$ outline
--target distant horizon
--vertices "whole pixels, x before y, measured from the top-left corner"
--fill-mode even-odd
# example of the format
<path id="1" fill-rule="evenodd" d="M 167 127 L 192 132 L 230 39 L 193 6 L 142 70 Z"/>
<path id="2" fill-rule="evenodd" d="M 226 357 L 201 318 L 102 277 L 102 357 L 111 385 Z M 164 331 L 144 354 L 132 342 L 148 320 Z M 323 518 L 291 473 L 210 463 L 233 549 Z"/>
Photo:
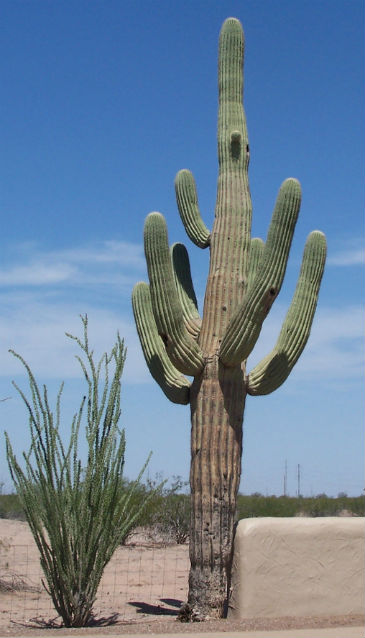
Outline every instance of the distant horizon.
<path id="1" fill-rule="evenodd" d="M 361 494 L 349 494 L 344 492 L 340 492 L 336 495 L 330 495 L 324 492 L 319 492 L 315 494 L 301 494 L 299 495 L 290 493 L 284 494 L 285 493 L 274 494 L 258 492 L 247 493 L 241 490 L 238 493 L 239 496 L 255 497 L 270 498 L 288 498 L 296 500 L 299 499 L 311 499 L 328 498 L 332 500 L 338 500 L 343 498 L 354 499 L 360 498 L 365 496 L 365 490 L 364 488 Z M 13 491 L 7 492 L 2 491 L 1 482 L 0 484 L 0 496 L 10 496 L 17 495 L 15 488 L 13 486 Z M 189 494 L 191 488 L 187 487 L 186 490 L 180 490 L 175 493 L 179 494 Z M 145 485 L 143 480 L 141 484 Z"/>

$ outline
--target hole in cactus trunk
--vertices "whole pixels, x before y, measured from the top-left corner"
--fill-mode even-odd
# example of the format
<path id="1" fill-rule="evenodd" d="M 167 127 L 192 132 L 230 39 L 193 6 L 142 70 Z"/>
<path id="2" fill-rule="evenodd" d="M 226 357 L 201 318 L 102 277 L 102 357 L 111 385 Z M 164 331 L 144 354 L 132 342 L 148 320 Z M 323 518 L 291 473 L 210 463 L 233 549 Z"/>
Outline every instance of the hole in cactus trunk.
<path id="1" fill-rule="evenodd" d="M 231 153 L 232 159 L 237 160 L 239 160 L 241 152 L 241 135 L 238 131 L 234 131 L 231 135 Z"/>

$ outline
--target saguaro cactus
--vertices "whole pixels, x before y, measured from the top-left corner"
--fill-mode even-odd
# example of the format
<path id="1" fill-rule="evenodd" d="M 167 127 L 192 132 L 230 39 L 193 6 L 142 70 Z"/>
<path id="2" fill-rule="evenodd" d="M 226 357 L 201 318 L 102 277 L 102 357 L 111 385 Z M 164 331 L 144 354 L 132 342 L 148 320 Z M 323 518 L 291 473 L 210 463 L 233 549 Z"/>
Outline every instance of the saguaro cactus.
<path id="1" fill-rule="evenodd" d="M 133 305 L 136 323 L 145 358 L 152 375 L 172 402 L 191 405 L 191 516 L 189 596 L 183 612 L 193 619 L 222 615 L 227 593 L 236 500 L 241 474 L 242 426 L 246 395 L 266 395 L 280 386 L 288 376 L 307 342 L 315 310 L 326 254 L 325 236 L 319 231 L 312 232 L 307 239 L 297 287 L 277 342 L 272 351 L 250 373 L 246 374 L 246 361 L 258 338 L 262 324 L 281 288 L 301 200 L 300 182 L 292 178 L 285 180 L 279 191 L 266 241 L 251 237 L 251 200 L 248 181 L 249 148 L 245 117 L 242 103 L 244 38 L 240 21 L 229 17 L 224 23 L 220 34 L 218 79 L 219 90 L 218 144 L 219 174 L 214 224 L 211 233 L 201 219 L 194 177 L 188 170 L 179 171 L 175 181 L 177 205 L 188 236 L 199 248 L 210 248 L 210 264 L 202 320 L 199 315 L 191 277 L 187 251 L 182 244 L 176 244 L 169 250 L 166 224 L 162 214 L 152 213 L 147 217 L 144 230 L 145 250 L 150 284 L 137 283 L 133 291 Z M 184 375 L 195 377 L 191 383 Z"/>

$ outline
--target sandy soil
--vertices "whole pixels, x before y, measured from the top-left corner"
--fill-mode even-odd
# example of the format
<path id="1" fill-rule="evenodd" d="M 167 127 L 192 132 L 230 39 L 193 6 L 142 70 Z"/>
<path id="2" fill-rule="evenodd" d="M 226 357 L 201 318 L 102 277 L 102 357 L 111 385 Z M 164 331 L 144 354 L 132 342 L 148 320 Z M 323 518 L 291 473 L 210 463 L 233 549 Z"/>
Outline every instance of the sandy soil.
<path id="1" fill-rule="evenodd" d="M 360 616 L 346 616 L 326 618 L 304 618 L 250 619 L 243 621 L 233 621 L 223 620 L 192 624 L 182 624 L 176 621 L 177 612 L 187 593 L 188 562 L 188 547 L 175 545 L 165 547 L 141 535 L 133 536 L 128 546 L 118 548 L 103 576 L 95 607 L 95 615 L 99 620 L 98 627 L 87 628 L 88 635 L 101 633 L 153 633 L 217 632 L 277 629 L 305 627 L 329 627 L 341 625 L 362 625 L 365 619 Z M 0 632 L 9 635 L 39 635 L 39 628 L 43 626 L 42 635 L 49 634 L 49 620 L 60 625 L 49 596 L 42 586 L 38 552 L 27 524 L 23 522 L 0 519 L 0 619 Z M 69 633 L 67 629 L 58 629 L 56 634 Z M 87 630 L 72 630 L 81 634 Z"/>

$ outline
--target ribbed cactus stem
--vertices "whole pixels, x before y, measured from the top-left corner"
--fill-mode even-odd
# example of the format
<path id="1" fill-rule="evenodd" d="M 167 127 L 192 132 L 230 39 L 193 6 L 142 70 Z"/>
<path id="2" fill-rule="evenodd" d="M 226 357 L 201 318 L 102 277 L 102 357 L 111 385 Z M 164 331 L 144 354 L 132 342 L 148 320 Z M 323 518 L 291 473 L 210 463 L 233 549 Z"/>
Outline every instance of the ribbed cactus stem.
<path id="1" fill-rule="evenodd" d="M 253 286 L 258 270 L 263 254 L 265 244 L 261 238 L 252 238 L 251 241 L 249 263 L 248 277 L 247 284 L 247 294 Z"/>
<path id="2" fill-rule="evenodd" d="M 229 324 L 221 344 L 220 353 L 220 359 L 225 365 L 232 366 L 239 364 L 249 356 L 259 336 L 263 322 L 280 290 L 284 276 L 293 235 L 301 203 L 301 189 L 298 181 L 292 178 L 285 180 L 280 189 L 260 263 L 258 273 L 250 290 L 243 302 L 236 311 Z"/>
<path id="3" fill-rule="evenodd" d="M 179 171 L 175 179 L 175 190 L 178 209 L 187 234 L 194 244 L 201 248 L 206 248 L 210 242 L 210 233 L 203 221 L 200 214 L 198 199 L 195 181 L 191 172 L 186 169 Z"/>
<path id="4" fill-rule="evenodd" d="M 243 94 L 243 68 L 244 40 L 242 28 L 238 20 L 229 17 L 224 23 L 221 30 L 219 44 L 218 84 L 219 88 L 218 141 L 219 170 L 215 219 L 210 241 L 211 249 L 210 266 L 205 299 L 200 343 L 203 351 L 217 351 L 228 322 L 238 305 L 242 302 L 247 285 L 252 209 L 248 180 L 249 149 L 247 129 L 242 100 Z"/>
<path id="5" fill-rule="evenodd" d="M 164 345 L 158 333 L 153 313 L 149 287 L 145 282 L 140 282 L 135 285 L 132 295 L 132 304 L 137 330 L 144 355 L 147 365 L 152 376 L 157 382 L 169 400 L 178 404 L 189 404 L 190 383 L 173 365 L 168 356 Z"/>
<path id="6" fill-rule="evenodd" d="M 146 219 L 144 232 L 145 252 L 149 276 L 152 307 L 158 333 L 164 342 L 167 354 L 175 367 L 184 374 L 193 375 L 199 374 L 204 365 L 202 354 L 197 344 L 188 333 L 185 327 L 182 310 L 175 283 L 168 241 L 166 223 L 161 213 L 151 213 Z"/>
<path id="7" fill-rule="evenodd" d="M 269 394 L 280 386 L 287 378 L 303 350 L 308 340 L 317 303 L 320 285 L 324 269 L 326 254 L 326 243 L 325 236 L 319 231 L 313 231 L 309 236 L 305 246 L 300 274 L 294 295 L 277 342 L 272 352 L 263 359 L 252 371 L 248 377 L 248 393 L 252 395 L 260 395 Z"/>

